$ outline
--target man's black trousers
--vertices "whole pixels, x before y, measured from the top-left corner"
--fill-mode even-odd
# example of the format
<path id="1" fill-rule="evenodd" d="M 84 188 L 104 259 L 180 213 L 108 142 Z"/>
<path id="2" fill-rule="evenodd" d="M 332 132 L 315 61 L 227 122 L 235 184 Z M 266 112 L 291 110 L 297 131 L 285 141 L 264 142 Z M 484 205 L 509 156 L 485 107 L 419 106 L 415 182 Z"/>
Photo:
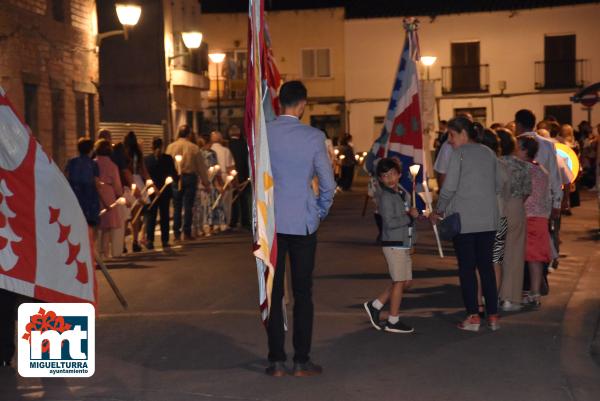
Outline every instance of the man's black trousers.
<path id="1" fill-rule="evenodd" d="M 16 294 L 2 289 L 0 289 L 0 367 L 3 362 L 10 362 L 14 355 L 15 351 L 15 322 L 16 318 L 17 296 Z"/>
<path id="2" fill-rule="evenodd" d="M 285 346 L 285 338 L 283 312 L 284 281 L 286 257 L 289 253 L 290 260 L 291 281 L 294 300 L 293 315 L 293 343 L 295 352 L 294 362 L 304 363 L 308 361 L 311 347 L 313 319 L 312 284 L 312 275 L 314 268 L 317 237 L 316 233 L 305 235 L 277 234 L 277 242 L 278 252 L 273 287 L 270 317 L 267 326 L 269 349 L 268 361 L 286 361 Z"/>

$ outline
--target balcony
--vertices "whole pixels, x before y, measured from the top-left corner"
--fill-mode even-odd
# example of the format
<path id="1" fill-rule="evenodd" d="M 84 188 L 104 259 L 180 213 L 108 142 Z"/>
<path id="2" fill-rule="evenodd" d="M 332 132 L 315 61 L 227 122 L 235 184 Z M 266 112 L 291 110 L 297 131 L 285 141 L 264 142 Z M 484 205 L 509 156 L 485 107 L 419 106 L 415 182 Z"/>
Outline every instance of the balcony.
<path id="1" fill-rule="evenodd" d="M 580 88 L 584 86 L 585 79 L 584 74 L 585 68 L 587 64 L 587 60 L 547 60 L 535 62 L 535 89 L 540 90 L 563 89 L 569 89 Z"/>
<path id="2" fill-rule="evenodd" d="M 221 100 L 245 100 L 246 94 L 246 87 L 247 83 L 245 78 L 241 79 L 230 79 L 226 77 L 219 77 L 219 94 Z M 215 100 L 217 96 L 217 84 L 216 77 L 211 77 L 210 84 L 210 88 L 209 97 L 211 100 Z"/>
<path id="3" fill-rule="evenodd" d="M 489 67 L 488 63 L 483 65 L 448 66 L 442 68 L 442 94 L 446 95 L 451 94 L 478 93 L 489 91 Z"/>

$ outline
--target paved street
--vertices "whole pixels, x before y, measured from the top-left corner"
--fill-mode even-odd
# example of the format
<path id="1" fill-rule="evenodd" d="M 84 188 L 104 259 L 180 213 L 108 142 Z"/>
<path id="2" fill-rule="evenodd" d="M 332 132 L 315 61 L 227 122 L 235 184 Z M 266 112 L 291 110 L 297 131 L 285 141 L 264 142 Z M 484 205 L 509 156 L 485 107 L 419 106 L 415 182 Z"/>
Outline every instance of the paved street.
<path id="1" fill-rule="evenodd" d="M 359 187 L 355 192 L 338 194 L 330 217 L 321 228 L 314 288 L 316 311 L 312 359 L 324 366 L 324 375 L 313 378 L 272 378 L 265 376 L 266 337 L 258 316 L 256 275 L 249 233 L 238 232 L 199 240 L 175 249 L 168 255 L 158 252 L 125 257 L 108 265 L 130 304 L 129 310 L 123 310 L 98 272 L 100 304 L 97 324 L 96 373 L 91 379 L 25 379 L 7 372 L 0 373 L 0 401 L 35 400 L 194 400 L 343 400 L 570 401 L 597 400 L 600 393 L 600 369 L 588 353 L 599 314 L 600 252 L 592 230 L 597 227 L 597 205 L 592 193 L 583 193 L 584 204 L 563 222 L 560 269 L 550 276 L 551 294 L 544 298 L 541 311 L 505 314 L 500 331 L 461 332 L 454 325 L 462 315 L 462 304 L 452 249 L 446 247 L 447 258 L 439 259 L 427 225 L 422 226 L 414 264 L 414 286 L 404 300 L 401 317 L 417 329 L 411 336 L 374 331 L 367 322 L 361 303 L 376 296 L 387 283 L 387 270 L 381 250 L 374 244 L 376 230 L 370 215 L 360 217 L 364 191 Z"/>

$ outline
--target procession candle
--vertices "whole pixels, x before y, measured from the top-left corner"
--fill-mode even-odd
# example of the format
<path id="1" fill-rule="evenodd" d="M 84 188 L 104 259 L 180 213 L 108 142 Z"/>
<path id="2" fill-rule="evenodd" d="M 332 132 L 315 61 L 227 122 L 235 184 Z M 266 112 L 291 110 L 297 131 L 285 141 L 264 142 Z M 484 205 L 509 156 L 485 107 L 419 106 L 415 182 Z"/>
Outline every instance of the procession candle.
<path id="1" fill-rule="evenodd" d="M 155 188 L 154 187 L 150 187 L 147 192 L 148 192 L 148 195 L 152 195 L 155 191 Z"/>
<path id="2" fill-rule="evenodd" d="M 181 176 L 182 173 L 181 169 L 182 155 L 175 155 L 176 166 L 178 175 Z M 182 188 L 182 180 L 180 176 L 180 178 L 178 184 L 178 189 L 181 190 Z"/>
<path id="3" fill-rule="evenodd" d="M 334 153 L 337 157 L 339 154 L 339 149 L 334 149 Z"/>
<path id="4" fill-rule="evenodd" d="M 360 160 L 360 155 L 358 154 L 355 155 L 355 160 L 358 161 Z"/>
<path id="5" fill-rule="evenodd" d="M 420 170 L 420 165 L 416 164 L 409 166 L 410 173 L 412 177 L 413 184 L 412 199 L 412 203 L 413 207 L 416 207 L 416 178 Z"/>
<path id="6" fill-rule="evenodd" d="M 147 179 L 146 182 L 146 186 L 148 187 L 153 185 L 153 180 L 151 179 Z"/>
<path id="7" fill-rule="evenodd" d="M 165 185 L 169 185 L 173 182 L 173 178 L 170 176 L 168 176 L 165 181 Z"/>
<path id="8" fill-rule="evenodd" d="M 342 155 L 339 156 L 340 161 L 341 160 L 344 160 L 346 156 L 342 154 Z"/>

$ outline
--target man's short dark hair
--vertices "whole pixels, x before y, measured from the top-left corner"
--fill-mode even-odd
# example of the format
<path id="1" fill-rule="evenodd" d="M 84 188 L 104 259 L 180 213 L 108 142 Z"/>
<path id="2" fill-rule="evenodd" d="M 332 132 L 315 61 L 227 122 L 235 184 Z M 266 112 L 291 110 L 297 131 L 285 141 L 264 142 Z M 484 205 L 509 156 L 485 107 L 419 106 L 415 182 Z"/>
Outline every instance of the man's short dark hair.
<path id="1" fill-rule="evenodd" d="M 531 131 L 535 128 L 536 118 L 533 112 L 527 109 L 520 109 L 515 115 L 515 122 L 520 125 L 525 129 Z"/>
<path id="2" fill-rule="evenodd" d="M 189 126 L 187 125 L 181 125 L 178 130 L 178 137 L 181 138 L 187 138 L 190 136 L 191 130 Z"/>
<path id="3" fill-rule="evenodd" d="M 536 156 L 538 151 L 539 145 L 535 138 L 528 136 L 522 136 L 518 138 L 519 142 L 519 145 L 521 149 L 526 151 L 526 155 L 530 160 L 534 160 Z"/>
<path id="4" fill-rule="evenodd" d="M 300 101 L 307 99 L 307 90 L 302 81 L 295 81 L 290 81 L 283 84 L 280 90 L 279 95 L 279 100 L 283 108 L 296 106 Z"/>
<path id="5" fill-rule="evenodd" d="M 161 137 L 154 137 L 152 143 L 152 149 L 154 150 L 162 148 L 163 145 L 163 141 Z"/>
<path id="6" fill-rule="evenodd" d="M 77 146 L 78 152 L 82 155 L 89 155 L 93 148 L 94 144 L 92 140 L 88 137 L 83 137 L 78 140 Z"/>

